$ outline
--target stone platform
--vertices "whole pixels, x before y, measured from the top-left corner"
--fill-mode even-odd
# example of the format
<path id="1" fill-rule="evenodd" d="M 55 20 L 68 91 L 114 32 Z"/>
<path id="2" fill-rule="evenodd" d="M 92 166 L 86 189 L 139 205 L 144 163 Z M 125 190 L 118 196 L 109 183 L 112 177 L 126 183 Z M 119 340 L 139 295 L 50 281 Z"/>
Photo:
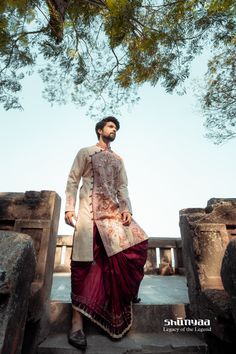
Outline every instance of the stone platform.
<path id="1" fill-rule="evenodd" d="M 167 276 L 145 275 L 140 287 L 139 296 L 142 300 L 142 304 L 185 304 L 189 303 L 188 292 L 187 290 L 186 279 L 184 276 L 173 275 L 171 276 Z M 70 273 L 54 273 L 53 280 L 52 290 L 51 295 L 51 300 L 61 301 L 62 302 L 70 302 Z"/>
<path id="2" fill-rule="evenodd" d="M 105 336 L 97 334 L 91 334 L 87 336 L 88 344 L 86 354 L 158 354 L 173 354 L 196 353 L 200 354 L 207 353 L 207 349 L 206 344 L 194 335 L 188 334 L 175 334 L 153 333 L 130 333 L 121 340 L 117 341 L 113 341 Z M 68 344 L 66 334 L 55 334 L 46 340 L 39 348 L 38 353 L 43 354 L 77 354 L 83 352 Z"/>

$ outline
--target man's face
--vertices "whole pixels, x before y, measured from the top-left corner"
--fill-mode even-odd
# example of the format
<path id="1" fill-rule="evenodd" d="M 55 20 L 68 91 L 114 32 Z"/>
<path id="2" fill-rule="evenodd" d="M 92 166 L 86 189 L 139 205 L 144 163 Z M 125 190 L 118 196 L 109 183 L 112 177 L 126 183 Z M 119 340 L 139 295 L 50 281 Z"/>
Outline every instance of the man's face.
<path id="1" fill-rule="evenodd" d="M 114 141 L 116 136 L 116 132 L 117 130 L 116 125 L 112 122 L 107 122 L 103 128 L 104 129 L 99 129 L 98 131 L 101 137 L 107 139 L 109 141 Z"/>

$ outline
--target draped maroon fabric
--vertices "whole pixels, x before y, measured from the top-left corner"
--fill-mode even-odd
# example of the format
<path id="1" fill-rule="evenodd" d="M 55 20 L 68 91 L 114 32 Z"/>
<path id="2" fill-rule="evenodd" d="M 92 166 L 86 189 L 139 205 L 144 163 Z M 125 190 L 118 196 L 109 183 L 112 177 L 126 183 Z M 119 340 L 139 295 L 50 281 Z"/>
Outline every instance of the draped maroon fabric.
<path id="1" fill-rule="evenodd" d="M 94 233 L 94 242 L 93 246 L 94 252 L 94 262 L 89 262 L 71 261 L 71 281 L 72 291 L 71 295 L 72 301 L 72 306 L 101 327 L 113 338 L 120 338 L 128 331 L 132 324 L 132 300 L 137 296 L 140 283 L 144 276 L 144 272 L 143 268 L 146 261 L 147 255 L 148 241 L 146 240 L 110 257 L 107 256 L 97 228 L 95 226 Z"/>

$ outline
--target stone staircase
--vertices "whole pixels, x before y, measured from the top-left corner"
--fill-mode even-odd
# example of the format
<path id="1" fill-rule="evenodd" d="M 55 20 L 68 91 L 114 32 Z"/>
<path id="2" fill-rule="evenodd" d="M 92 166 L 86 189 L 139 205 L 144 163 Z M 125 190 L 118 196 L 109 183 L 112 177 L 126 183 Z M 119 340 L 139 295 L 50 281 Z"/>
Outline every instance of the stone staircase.
<path id="1" fill-rule="evenodd" d="M 188 318 L 189 308 L 188 303 L 165 303 L 147 303 L 147 297 L 143 297 L 144 289 L 141 289 L 141 296 L 144 301 L 138 304 L 133 305 L 134 315 L 133 324 L 131 329 L 125 337 L 120 340 L 113 340 L 99 328 L 86 319 L 84 325 L 88 343 L 86 354 L 132 354 L 150 354 L 161 353 L 169 354 L 173 353 L 177 354 L 192 353 L 208 353 L 208 348 L 201 334 L 188 331 L 187 328 L 183 331 L 176 332 L 164 331 L 163 324 L 165 319 Z M 51 303 L 51 324 L 49 336 L 38 346 L 37 354 L 77 354 L 81 351 L 70 345 L 67 340 L 67 332 L 69 331 L 71 320 L 71 306 L 69 301 L 57 301 L 53 300 Z M 169 277 L 169 284 L 173 281 L 172 287 L 169 286 L 169 293 L 173 294 L 176 287 L 175 278 Z M 159 277 L 158 287 L 161 289 L 161 283 L 166 284 L 166 277 Z M 179 326 L 174 326 L 175 330 Z"/>

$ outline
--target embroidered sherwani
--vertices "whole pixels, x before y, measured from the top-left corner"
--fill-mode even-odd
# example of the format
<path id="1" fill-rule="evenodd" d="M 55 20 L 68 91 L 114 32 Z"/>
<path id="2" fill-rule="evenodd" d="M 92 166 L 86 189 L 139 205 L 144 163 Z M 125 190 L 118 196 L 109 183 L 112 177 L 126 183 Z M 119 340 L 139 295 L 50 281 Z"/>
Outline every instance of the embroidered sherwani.
<path id="1" fill-rule="evenodd" d="M 128 331 L 132 324 L 132 300 L 137 296 L 140 283 L 143 278 L 148 246 L 147 237 L 145 233 L 133 219 L 128 227 L 123 225 L 121 214 L 126 211 L 132 213 L 127 187 L 127 177 L 122 159 L 110 149 L 105 150 L 97 145 L 79 150 L 72 166 L 68 179 L 66 191 L 66 211 L 75 211 L 76 200 L 79 183 L 82 179 L 82 185 L 79 191 L 79 210 L 74 235 L 71 268 L 71 296 L 73 308 L 85 315 L 107 332 L 112 338 L 120 338 Z"/>
<path id="2" fill-rule="evenodd" d="M 66 211 L 75 211 L 76 199 L 79 184 L 82 178 L 82 185 L 79 191 L 79 211 L 74 234 L 72 259 L 75 261 L 93 261 L 93 238 L 94 222 L 97 227 L 107 254 L 109 257 L 115 254 L 141 242 L 148 238 L 144 231 L 140 227 L 132 218 L 130 226 L 123 226 L 120 214 L 126 211 L 132 213 L 131 205 L 127 188 L 127 177 L 124 165 L 122 159 L 110 149 L 103 150 L 99 145 L 95 145 L 80 150 L 75 158 L 68 178 L 66 192 Z"/>

